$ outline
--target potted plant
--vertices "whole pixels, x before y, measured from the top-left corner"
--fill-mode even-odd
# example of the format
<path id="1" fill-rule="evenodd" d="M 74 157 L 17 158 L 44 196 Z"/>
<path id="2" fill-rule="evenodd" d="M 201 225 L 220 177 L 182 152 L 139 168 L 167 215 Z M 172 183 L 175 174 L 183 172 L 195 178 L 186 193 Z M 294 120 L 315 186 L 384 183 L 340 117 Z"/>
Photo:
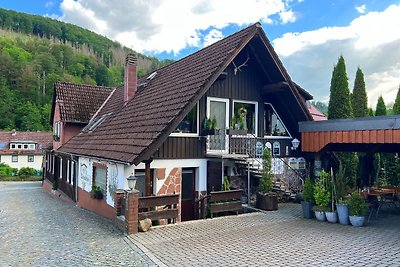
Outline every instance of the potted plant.
<path id="1" fill-rule="evenodd" d="M 319 177 L 316 182 L 314 186 L 314 197 L 316 205 L 316 206 L 313 207 L 317 220 L 321 221 L 325 221 L 326 219 L 325 212 L 327 211 L 327 207 L 329 203 L 331 200 L 331 194 L 326 188 L 326 181 L 329 176 L 329 174 L 323 170 L 319 173 Z"/>
<path id="2" fill-rule="evenodd" d="M 338 221 L 338 217 L 337 213 L 335 209 L 335 184 L 333 180 L 334 178 L 332 170 L 331 171 L 331 175 L 328 174 L 326 178 L 326 182 L 325 183 L 327 191 L 330 192 L 330 206 L 326 212 L 325 213 L 327 221 L 331 223 L 337 223 Z"/>
<path id="3" fill-rule="evenodd" d="M 304 218 L 308 218 L 309 219 L 314 217 L 313 213 L 312 208 L 314 204 L 314 194 L 313 185 L 311 180 L 310 177 L 307 177 L 304 184 L 303 190 L 301 194 L 302 198 L 301 204 Z"/>
<path id="4" fill-rule="evenodd" d="M 350 223 L 354 226 L 360 227 L 364 225 L 365 219 L 365 215 L 368 209 L 368 207 L 364 200 L 364 198 L 356 192 L 353 192 L 350 197 L 348 201 L 349 211 L 350 216 L 349 217 Z"/>
<path id="5" fill-rule="evenodd" d="M 345 176 L 345 171 L 342 166 L 341 164 L 336 175 L 335 183 L 336 195 L 336 199 L 337 201 L 336 206 L 339 219 L 339 223 L 343 225 L 348 225 L 349 223 L 349 209 L 347 204 L 344 198 L 346 194 L 346 186 L 347 182 Z"/>
<path id="6" fill-rule="evenodd" d="M 203 132 L 202 130 L 203 136 L 210 135 L 215 135 L 216 133 L 216 125 L 217 123 L 216 118 L 214 115 L 212 119 L 206 118 L 205 119 L 203 123 Z"/>
<path id="7" fill-rule="evenodd" d="M 92 198 L 97 199 L 103 199 L 104 196 L 102 191 L 99 186 L 97 186 L 93 185 L 92 188 L 91 193 L 90 193 Z"/>
<path id="8" fill-rule="evenodd" d="M 244 123 L 244 119 L 243 117 L 234 115 L 232 118 L 231 128 L 228 130 L 228 134 L 231 135 L 246 135 L 247 133 L 247 129 L 246 131 Z"/>
<path id="9" fill-rule="evenodd" d="M 273 175 L 271 171 L 271 163 L 272 159 L 271 152 L 266 148 L 263 152 L 263 161 L 262 165 L 263 167 L 262 172 L 262 176 L 259 181 L 257 197 L 256 202 L 256 206 L 257 208 L 270 211 L 271 210 L 278 210 L 278 199 L 276 193 L 271 192 L 272 188 L 273 179 Z"/>

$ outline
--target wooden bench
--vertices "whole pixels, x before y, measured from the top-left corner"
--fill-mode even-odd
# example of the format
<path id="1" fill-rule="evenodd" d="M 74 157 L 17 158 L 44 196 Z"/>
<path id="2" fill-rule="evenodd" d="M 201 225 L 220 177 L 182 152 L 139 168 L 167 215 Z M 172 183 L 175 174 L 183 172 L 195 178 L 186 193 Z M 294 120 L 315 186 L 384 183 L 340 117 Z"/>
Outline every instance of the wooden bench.
<path id="1" fill-rule="evenodd" d="M 232 211 L 236 212 L 236 215 L 242 209 L 242 205 L 241 200 L 242 190 L 233 190 L 229 191 L 221 191 L 211 192 L 209 201 L 210 203 L 210 208 L 211 218 L 213 218 L 213 214 L 216 213 L 223 212 Z"/>

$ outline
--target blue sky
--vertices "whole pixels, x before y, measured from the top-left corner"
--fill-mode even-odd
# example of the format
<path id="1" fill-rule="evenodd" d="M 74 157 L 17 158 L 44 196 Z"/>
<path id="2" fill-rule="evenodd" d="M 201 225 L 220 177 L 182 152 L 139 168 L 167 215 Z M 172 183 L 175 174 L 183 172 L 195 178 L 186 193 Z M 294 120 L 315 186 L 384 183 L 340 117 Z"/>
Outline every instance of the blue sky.
<path id="1" fill-rule="evenodd" d="M 400 7 L 400 0 L 338 0 L 334 1 L 320 0 L 196 0 L 175 1 L 171 0 L 150 0 L 146 1 L 132 0 L 0 0 L 0 7 L 27 13 L 48 16 L 84 27 L 106 36 L 140 52 L 160 58 L 168 58 L 179 59 L 257 21 L 261 22 L 264 30 L 292 78 L 311 93 L 316 100 L 328 101 L 330 80 L 334 65 L 341 54 L 345 57 L 350 87 L 352 89 L 357 66 L 361 67 L 364 72 L 370 107 L 375 107 L 377 99 L 381 94 L 388 105 L 393 101 L 400 83 Z"/>

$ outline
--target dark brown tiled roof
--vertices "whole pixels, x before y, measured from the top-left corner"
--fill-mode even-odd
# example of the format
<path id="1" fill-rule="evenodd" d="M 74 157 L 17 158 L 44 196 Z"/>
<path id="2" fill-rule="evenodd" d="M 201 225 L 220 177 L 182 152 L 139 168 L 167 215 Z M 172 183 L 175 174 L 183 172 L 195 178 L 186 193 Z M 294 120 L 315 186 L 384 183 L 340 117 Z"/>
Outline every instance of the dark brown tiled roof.
<path id="1" fill-rule="evenodd" d="M 197 52 L 158 70 L 154 78 L 148 81 L 146 76 L 138 81 L 139 88 L 135 97 L 119 111 L 112 114 L 93 130 L 84 132 L 76 136 L 58 150 L 64 152 L 97 157 L 137 164 L 148 159 L 165 140 L 187 113 L 204 94 L 221 73 L 255 34 L 265 35 L 261 28 L 260 24 L 257 23 L 215 43 Z M 120 100 L 104 105 L 103 115 L 106 109 L 113 110 L 111 103 L 117 104 Z"/>
<path id="2" fill-rule="evenodd" d="M 42 154 L 43 151 L 51 145 L 52 141 L 52 132 L 18 132 L 14 130 L 12 131 L 0 131 L 0 155 L 13 154 Z M 28 150 L 10 150 L 10 142 L 31 142 L 36 144 L 36 151 Z"/>
<path id="3" fill-rule="evenodd" d="M 106 87 L 87 85 L 75 84 L 63 82 L 57 82 L 55 85 L 56 100 L 59 104 L 61 121 L 71 122 L 88 123 L 91 118 L 101 106 L 114 88 Z M 53 105 L 52 118 L 54 115 L 54 107 Z"/>

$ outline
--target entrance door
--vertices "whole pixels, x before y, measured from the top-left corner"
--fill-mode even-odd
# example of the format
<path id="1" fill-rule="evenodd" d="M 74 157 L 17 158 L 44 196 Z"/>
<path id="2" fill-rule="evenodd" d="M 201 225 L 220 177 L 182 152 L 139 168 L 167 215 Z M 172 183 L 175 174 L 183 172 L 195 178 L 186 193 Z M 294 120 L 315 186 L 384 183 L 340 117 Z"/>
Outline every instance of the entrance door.
<path id="1" fill-rule="evenodd" d="M 182 171 L 181 199 L 181 221 L 186 221 L 195 219 L 194 218 L 194 209 L 195 187 L 195 169 L 191 168 L 183 168 Z"/>
<path id="2" fill-rule="evenodd" d="M 212 136 L 208 136 L 208 150 L 214 152 L 220 152 L 227 153 L 229 144 L 228 143 L 228 139 L 226 135 L 225 129 L 229 127 L 229 100 L 225 99 L 209 97 L 207 103 L 207 117 L 211 120 L 216 120 L 216 129 L 220 130 L 219 134 Z"/>

